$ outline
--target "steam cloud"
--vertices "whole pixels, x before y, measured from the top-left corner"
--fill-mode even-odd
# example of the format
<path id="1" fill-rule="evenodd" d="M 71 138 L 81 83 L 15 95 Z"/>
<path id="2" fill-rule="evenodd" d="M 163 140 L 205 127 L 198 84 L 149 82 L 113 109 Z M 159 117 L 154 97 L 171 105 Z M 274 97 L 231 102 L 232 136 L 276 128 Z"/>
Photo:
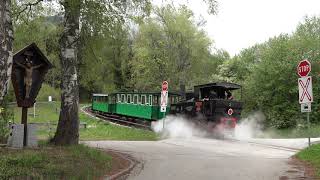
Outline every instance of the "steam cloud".
<path id="1" fill-rule="evenodd" d="M 158 121 L 152 123 L 152 128 L 155 132 L 160 134 L 162 138 L 185 138 L 200 137 L 204 137 L 208 136 L 212 137 L 206 130 L 206 129 L 195 124 L 194 121 L 191 121 L 181 116 L 174 116 L 170 115 L 162 120 Z M 256 137 L 265 136 L 262 131 L 262 124 L 265 119 L 265 117 L 262 112 L 256 112 L 246 118 L 240 120 L 236 127 L 234 131 L 234 135 L 231 137 L 229 132 L 224 133 L 224 137 L 228 138 L 234 138 L 240 140 L 247 140 Z M 164 122 L 164 131 L 163 128 L 163 120 Z M 219 128 L 216 128 L 215 131 L 216 132 Z"/>
<path id="2" fill-rule="evenodd" d="M 157 133 L 161 134 L 162 139 L 163 138 L 190 138 L 195 136 L 202 137 L 206 135 L 206 132 L 195 126 L 195 124 L 189 121 L 185 118 L 178 116 L 168 116 L 162 120 L 153 123 L 152 125 L 152 129 Z M 163 120 L 164 122 L 164 131 L 163 128 Z"/>
<path id="3" fill-rule="evenodd" d="M 235 134 L 234 132 L 235 139 L 242 140 L 247 140 L 256 137 L 264 136 L 263 132 L 262 131 L 263 125 L 262 125 L 264 120 L 265 122 L 265 117 L 263 113 L 259 111 L 257 112 L 256 112 L 246 118 L 240 120 L 240 123 L 238 123 L 235 129 Z"/>

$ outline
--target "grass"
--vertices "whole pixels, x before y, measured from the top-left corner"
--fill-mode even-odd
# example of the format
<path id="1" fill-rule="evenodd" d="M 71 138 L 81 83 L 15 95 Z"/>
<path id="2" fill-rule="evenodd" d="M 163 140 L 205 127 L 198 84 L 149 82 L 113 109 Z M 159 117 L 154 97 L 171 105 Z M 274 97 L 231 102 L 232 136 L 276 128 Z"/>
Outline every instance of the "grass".
<path id="1" fill-rule="evenodd" d="M 311 128 L 303 127 L 296 128 L 280 129 L 269 129 L 265 130 L 263 134 L 267 137 L 272 138 L 306 138 L 310 136 L 311 138 L 320 137 L 320 125 L 318 124 L 313 124 L 309 127 Z"/>
<path id="2" fill-rule="evenodd" d="M 78 145 L 66 147 L 55 147 L 46 145 L 41 147 L 38 149 L 32 149 L 14 150 L 12 149 L 0 148 L 0 179 L 8 179 L 12 178 L 25 179 L 96 179 L 106 174 L 110 168 L 112 159 L 112 157 L 101 151 L 87 147 L 83 145 Z"/>
<path id="3" fill-rule="evenodd" d="M 158 138 L 154 132 L 132 128 L 128 128 L 119 126 L 104 122 L 88 116 L 81 112 L 80 111 L 79 116 L 80 122 L 87 123 L 87 128 L 80 128 L 80 140 L 141 140 L 157 140 Z M 47 123 L 45 122 L 57 123 L 59 118 L 60 102 L 53 102 L 49 103 L 38 103 L 36 106 L 36 115 L 34 119 L 33 112 L 33 108 L 30 108 L 29 111 L 28 122 Z M 47 139 L 54 136 L 56 125 L 46 125 L 38 128 L 38 137 L 41 139 Z M 15 108 L 14 119 L 16 122 L 20 122 L 21 114 L 21 108 Z"/>
<path id="4" fill-rule="evenodd" d="M 297 157 L 302 160 L 310 163 L 316 170 L 316 176 L 319 177 L 320 177 L 320 144 L 315 144 L 303 150 L 296 154 Z"/>

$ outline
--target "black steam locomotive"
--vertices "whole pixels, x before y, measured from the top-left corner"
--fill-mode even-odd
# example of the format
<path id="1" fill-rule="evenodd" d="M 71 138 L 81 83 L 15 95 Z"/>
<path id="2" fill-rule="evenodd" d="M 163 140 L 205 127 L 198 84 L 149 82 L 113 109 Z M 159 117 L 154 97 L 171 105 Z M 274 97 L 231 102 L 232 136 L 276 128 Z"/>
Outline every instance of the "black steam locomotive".
<path id="1" fill-rule="evenodd" d="M 241 90 L 241 86 L 237 84 L 225 82 L 216 82 L 218 83 L 213 83 L 195 86 L 194 88 L 194 92 L 189 92 L 185 93 L 185 100 L 179 102 L 175 104 L 171 104 L 170 112 L 174 114 L 185 114 L 192 118 L 189 119 L 195 120 L 207 125 L 207 127 L 211 128 L 215 128 L 217 127 L 225 129 L 234 129 L 241 116 L 241 112 L 243 104 L 242 102 L 235 100 L 232 94 L 235 90 Z"/>

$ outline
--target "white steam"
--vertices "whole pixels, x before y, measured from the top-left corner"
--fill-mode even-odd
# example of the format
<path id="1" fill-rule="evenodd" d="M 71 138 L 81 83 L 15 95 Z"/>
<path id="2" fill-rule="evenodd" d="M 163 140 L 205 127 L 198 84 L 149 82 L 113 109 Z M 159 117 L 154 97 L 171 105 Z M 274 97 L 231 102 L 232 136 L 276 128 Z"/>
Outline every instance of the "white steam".
<path id="1" fill-rule="evenodd" d="M 265 136 L 262 131 L 263 125 L 262 125 L 265 118 L 262 112 L 256 112 L 246 118 L 240 120 L 236 126 L 234 132 L 226 130 L 227 131 L 221 130 L 217 125 L 213 130 L 212 127 L 206 127 L 198 124 L 196 119 L 189 119 L 179 116 L 174 116 L 170 115 L 163 119 L 152 123 L 152 128 L 156 133 L 160 134 L 162 138 L 184 138 L 201 137 L 234 138 L 240 140 L 246 140 L 257 137 Z"/>
<path id="2" fill-rule="evenodd" d="M 235 139 L 244 140 L 251 139 L 257 137 L 263 136 L 262 127 L 263 129 L 263 121 L 265 121 L 265 117 L 263 113 L 261 112 L 256 112 L 251 115 L 250 115 L 246 118 L 240 120 L 240 121 L 237 125 L 234 133 Z"/>
<path id="3" fill-rule="evenodd" d="M 191 122 L 185 118 L 176 116 L 168 116 L 162 120 L 158 121 L 152 123 L 152 129 L 157 133 L 161 134 L 162 138 L 190 138 L 196 136 L 205 136 L 205 131 L 197 127 L 196 126 L 193 122 Z M 164 125 L 164 129 L 163 131 L 163 127 Z"/>

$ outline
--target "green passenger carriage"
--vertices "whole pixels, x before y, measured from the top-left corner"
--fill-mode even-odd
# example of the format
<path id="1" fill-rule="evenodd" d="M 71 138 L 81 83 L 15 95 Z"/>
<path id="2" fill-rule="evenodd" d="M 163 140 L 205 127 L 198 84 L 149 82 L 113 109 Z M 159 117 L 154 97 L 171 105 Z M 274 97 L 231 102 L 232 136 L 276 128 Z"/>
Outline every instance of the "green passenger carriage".
<path id="1" fill-rule="evenodd" d="M 93 94 L 92 103 L 92 110 L 99 113 L 103 113 L 114 114 L 124 116 L 137 118 L 149 121 L 158 120 L 164 118 L 166 114 L 169 114 L 171 104 L 174 104 L 180 101 L 180 95 L 176 93 L 169 92 L 168 96 L 168 100 L 167 111 L 164 113 L 160 111 L 160 104 L 161 94 L 160 92 L 156 93 L 149 93 L 127 92 L 120 92 L 116 93 L 108 94 Z"/>

